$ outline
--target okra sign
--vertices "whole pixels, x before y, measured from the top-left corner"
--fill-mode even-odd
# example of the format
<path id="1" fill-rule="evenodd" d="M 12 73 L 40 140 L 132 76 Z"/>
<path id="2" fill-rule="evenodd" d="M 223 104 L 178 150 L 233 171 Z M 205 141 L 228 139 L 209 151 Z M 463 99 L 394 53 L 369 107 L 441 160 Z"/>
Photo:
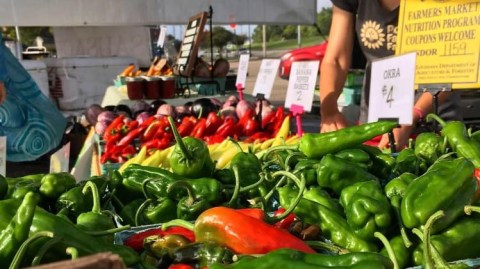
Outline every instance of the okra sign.
<path id="1" fill-rule="evenodd" d="M 415 84 L 452 84 L 452 89 L 480 88 L 479 64 L 480 52 L 480 0 L 401 0 L 396 50 L 397 55 L 409 52 L 417 52 Z"/>

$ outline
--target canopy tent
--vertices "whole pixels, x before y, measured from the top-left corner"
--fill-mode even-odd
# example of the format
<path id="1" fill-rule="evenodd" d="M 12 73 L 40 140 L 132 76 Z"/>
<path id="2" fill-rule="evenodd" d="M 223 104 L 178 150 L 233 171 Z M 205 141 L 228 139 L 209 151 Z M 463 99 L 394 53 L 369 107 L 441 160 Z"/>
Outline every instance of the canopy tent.
<path id="1" fill-rule="evenodd" d="M 273 24 L 312 25 L 316 20 L 317 6 L 317 0 L 178 0 L 101 0 L 94 1 L 89 0 L 0 0 L 0 26 L 105 26 L 138 25 L 185 24 L 189 17 L 203 11 L 209 11 L 210 5 L 213 11 L 212 24 Z"/>

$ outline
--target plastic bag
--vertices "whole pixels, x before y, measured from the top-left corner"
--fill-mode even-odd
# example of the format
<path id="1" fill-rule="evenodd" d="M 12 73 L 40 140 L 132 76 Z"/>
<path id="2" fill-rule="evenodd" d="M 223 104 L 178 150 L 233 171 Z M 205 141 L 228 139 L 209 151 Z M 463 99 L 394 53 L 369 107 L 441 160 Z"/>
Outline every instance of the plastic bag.
<path id="1" fill-rule="evenodd" d="M 47 96 L 43 95 L 40 89 L 33 79 L 17 59 L 5 45 L 2 35 L 0 33 L 0 81 L 2 81 L 6 90 L 6 98 L 0 106 L 0 136 L 7 136 L 7 161 L 15 162 L 32 161 L 45 154 L 59 145 L 62 140 L 66 126 L 66 120 L 52 101 Z"/>

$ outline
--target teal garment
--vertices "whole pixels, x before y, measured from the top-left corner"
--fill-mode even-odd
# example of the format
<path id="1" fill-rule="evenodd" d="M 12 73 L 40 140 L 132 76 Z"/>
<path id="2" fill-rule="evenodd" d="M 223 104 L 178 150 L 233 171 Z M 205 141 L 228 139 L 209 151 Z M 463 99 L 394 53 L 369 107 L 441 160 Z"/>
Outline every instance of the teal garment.
<path id="1" fill-rule="evenodd" d="M 0 106 L 0 136 L 7 136 L 7 161 L 15 162 L 32 161 L 47 153 L 58 146 L 62 140 L 65 130 L 67 122 L 66 118 L 62 115 L 53 102 L 53 101 L 43 94 L 34 80 L 18 60 L 5 45 L 2 35 L 0 33 L 0 79 L 4 84 L 7 94 L 6 98 Z"/>

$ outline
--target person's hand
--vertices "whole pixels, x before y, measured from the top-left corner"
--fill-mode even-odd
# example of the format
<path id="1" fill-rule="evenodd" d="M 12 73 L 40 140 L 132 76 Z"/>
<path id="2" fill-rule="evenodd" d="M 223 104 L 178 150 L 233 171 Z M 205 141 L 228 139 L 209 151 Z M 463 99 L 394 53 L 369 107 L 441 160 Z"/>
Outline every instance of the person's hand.
<path id="1" fill-rule="evenodd" d="M 403 149 L 407 146 L 408 146 L 409 139 L 413 129 L 413 126 L 410 126 L 404 125 L 399 128 L 395 128 L 393 131 L 395 142 L 395 146 L 397 151 L 399 151 Z M 384 134 L 381 139 L 377 147 L 383 150 L 390 147 L 389 138 L 388 134 Z"/>
<path id="2" fill-rule="evenodd" d="M 339 111 L 338 111 L 328 116 L 322 116 L 321 120 L 320 131 L 321 133 L 334 131 L 347 127 L 347 122 L 344 115 Z"/>

